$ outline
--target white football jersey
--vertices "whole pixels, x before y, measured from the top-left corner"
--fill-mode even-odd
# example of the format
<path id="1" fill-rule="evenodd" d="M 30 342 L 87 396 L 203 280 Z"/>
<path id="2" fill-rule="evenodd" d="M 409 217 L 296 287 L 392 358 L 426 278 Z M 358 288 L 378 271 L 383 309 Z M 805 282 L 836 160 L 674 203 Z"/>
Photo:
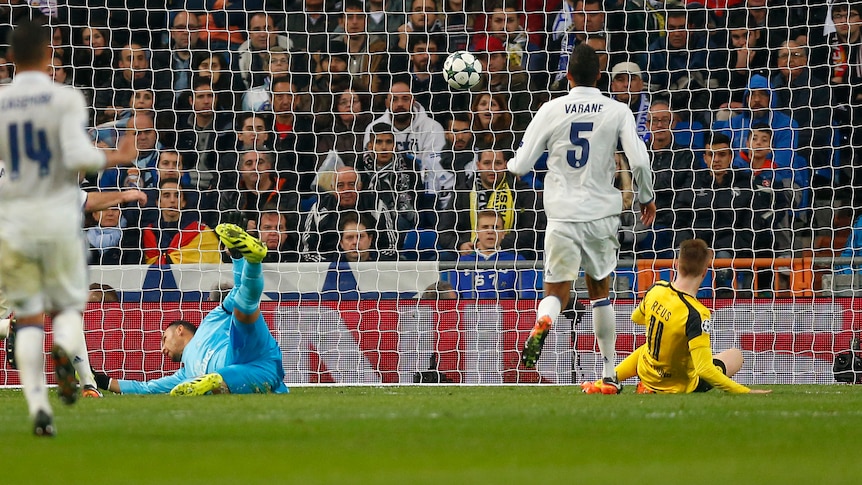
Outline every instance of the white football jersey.
<path id="1" fill-rule="evenodd" d="M 567 95 L 547 102 L 540 108 L 528 127 L 516 155 L 508 164 L 509 171 L 517 175 L 522 175 L 530 171 L 543 153 L 548 152 L 548 172 L 544 181 L 544 206 L 548 220 L 583 222 L 620 214 L 622 210 L 622 195 L 614 185 L 616 169 L 615 154 L 620 143 L 628 159 L 638 190 L 638 200 L 643 203 L 650 202 L 654 196 L 649 158 L 645 145 L 638 135 L 631 111 L 626 105 L 603 95 L 595 87 L 575 87 Z"/>
<path id="2" fill-rule="evenodd" d="M 78 172 L 102 169 L 106 162 L 105 155 L 93 145 L 85 130 L 87 122 L 87 113 L 83 95 L 73 88 L 56 84 L 43 72 L 26 71 L 17 75 L 10 85 L 0 91 L 0 157 L 5 163 L 4 183 L 0 195 L 0 233 L 30 239 L 50 239 L 58 235 L 80 231 L 82 220 Z"/>

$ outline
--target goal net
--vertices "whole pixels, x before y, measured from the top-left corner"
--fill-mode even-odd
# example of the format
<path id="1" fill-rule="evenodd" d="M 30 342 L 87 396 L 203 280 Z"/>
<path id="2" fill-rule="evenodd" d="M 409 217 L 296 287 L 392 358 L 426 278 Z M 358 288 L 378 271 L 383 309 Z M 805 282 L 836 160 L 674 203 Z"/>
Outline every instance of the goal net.
<path id="1" fill-rule="evenodd" d="M 540 105 L 568 92 L 567 67 L 572 46 L 583 43 L 595 48 L 601 65 L 597 89 L 629 106 L 653 166 L 658 214 L 654 227 L 642 227 L 628 160 L 620 153 L 615 181 L 622 195 L 619 260 L 610 288 L 616 311 L 618 360 L 644 342 L 643 330 L 629 320 L 636 302 L 655 281 L 672 279 L 674 250 L 686 238 L 704 238 L 717 256 L 698 296 L 713 312 L 713 352 L 738 346 L 747 360 L 737 379 L 743 383 L 832 383 L 834 356 L 849 350 L 857 324 L 859 225 L 859 127 L 862 102 L 862 10 L 844 1 L 463 0 L 201 0 L 98 2 L 27 1 L 0 6 L 3 39 L 19 19 L 44 15 L 53 29 L 52 78 L 83 91 L 91 109 L 88 131 L 97 145 L 111 147 L 124 132 L 136 135 L 140 155 L 134 166 L 82 176 L 82 187 L 91 194 L 141 190 L 143 199 L 89 214 L 86 226 L 92 286 L 85 329 L 93 365 L 116 377 L 151 379 L 176 370 L 160 353 L 161 330 L 176 318 L 199 322 L 232 285 L 230 259 L 221 253 L 211 228 L 224 221 L 243 225 L 268 244 L 262 313 L 282 348 L 287 384 L 448 382 L 475 384 L 570 383 L 594 379 L 602 370 L 589 311 L 565 310 L 554 326 L 536 370 L 519 366 L 520 351 L 533 324 L 542 290 L 546 159 L 522 178 L 505 170 Z M 477 85 L 463 86 L 442 68 L 450 53 L 468 51 L 482 69 Z M 0 86 L 14 78 L 13 66 L 0 46 Z M 588 304 L 583 278 L 574 283 L 573 296 Z M 17 385 L 17 374 L 3 369 L 0 384 Z"/>

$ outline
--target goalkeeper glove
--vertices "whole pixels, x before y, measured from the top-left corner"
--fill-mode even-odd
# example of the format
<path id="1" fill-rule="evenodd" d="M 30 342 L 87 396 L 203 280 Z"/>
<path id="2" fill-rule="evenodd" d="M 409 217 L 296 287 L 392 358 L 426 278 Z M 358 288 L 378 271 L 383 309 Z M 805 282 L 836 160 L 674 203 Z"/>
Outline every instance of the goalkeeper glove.
<path id="1" fill-rule="evenodd" d="M 105 390 L 109 390 L 109 386 L 111 379 L 107 374 L 98 372 L 93 369 L 91 369 L 95 379 L 96 384 L 99 389 Z"/>

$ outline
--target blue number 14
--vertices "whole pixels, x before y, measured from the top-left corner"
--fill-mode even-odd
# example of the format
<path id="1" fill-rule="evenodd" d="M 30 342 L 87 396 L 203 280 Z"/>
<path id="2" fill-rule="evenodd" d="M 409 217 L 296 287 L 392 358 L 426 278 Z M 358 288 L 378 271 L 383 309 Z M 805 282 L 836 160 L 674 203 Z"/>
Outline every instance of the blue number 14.
<path id="1" fill-rule="evenodd" d="M 570 141 L 576 148 L 567 151 L 567 161 L 570 166 L 574 168 L 581 168 L 587 163 L 590 151 L 590 147 L 589 140 L 581 136 L 582 133 L 592 131 L 594 126 L 593 122 L 573 122 L 570 128 Z M 580 153 L 578 153 L 578 146 L 580 149 Z"/>
<path id="2" fill-rule="evenodd" d="M 48 175 L 50 170 L 49 164 L 51 157 L 51 152 L 48 146 L 47 135 L 45 129 L 34 130 L 32 122 L 27 122 L 23 124 L 23 134 L 24 150 L 27 158 L 39 164 L 39 177 L 44 177 Z M 19 175 L 21 154 L 20 150 L 19 127 L 17 124 L 11 124 L 9 128 L 10 172 L 10 177 L 16 179 Z"/>

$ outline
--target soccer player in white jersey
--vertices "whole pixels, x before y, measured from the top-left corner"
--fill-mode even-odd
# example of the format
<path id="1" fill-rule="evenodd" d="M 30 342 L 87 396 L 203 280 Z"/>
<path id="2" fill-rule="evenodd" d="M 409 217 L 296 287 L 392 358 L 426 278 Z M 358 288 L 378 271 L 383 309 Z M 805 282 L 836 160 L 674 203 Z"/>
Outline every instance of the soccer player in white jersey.
<path id="1" fill-rule="evenodd" d="M 642 221 L 647 227 L 653 223 L 656 211 L 649 158 L 645 145 L 638 137 L 634 118 L 626 105 L 602 95 L 595 86 L 600 74 L 598 55 L 589 45 L 581 44 L 572 49 L 567 76 L 572 89 L 567 95 L 550 101 L 541 107 L 528 127 L 515 157 L 508 162 L 508 171 L 521 176 L 532 169 L 537 159 L 547 150 L 549 172 L 545 178 L 544 205 L 547 218 L 544 266 L 544 296 L 538 307 L 536 324 L 525 343 L 521 361 L 526 368 L 533 368 L 539 358 L 544 340 L 560 312 L 568 303 L 573 282 L 583 267 L 593 316 L 595 334 L 603 360 L 602 393 L 619 394 L 621 386 L 614 372 L 615 348 L 615 313 L 609 298 L 609 276 L 617 266 L 618 231 L 622 209 L 622 195 L 613 185 L 616 171 L 615 153 L 620 142 L 628 159 L 637 185 Z"/>
<path id="2" fill-rule="evenodd" d="M 72 88 L 54 83 L 44 70 L 51 56 L 50 29 L 32 21 L 22 21 L 10 34 L 10 53 L 16 69 L 15 80 L 0 92 L 0 158 L 6 162 L 7 180 L 0 194 L 0 288 L 6 295 L 17 320 L 15 356 L 35 435 L 52 436 L 55 432 L 44 372 L 44 312 L 53 318 L 54 337 L 51 352 L 61 400 L 69 405 L 76 400 L 78 383 L 72 362 L 87 358 L 82 332 L 82 313 L 88 293 L 78 172 L 131 163 L 137 155 L 133 136 L 122 136 L 117 149 L 103 151 L 94 147 L 85 131 L 87 113 L 83 95 Z"/>

